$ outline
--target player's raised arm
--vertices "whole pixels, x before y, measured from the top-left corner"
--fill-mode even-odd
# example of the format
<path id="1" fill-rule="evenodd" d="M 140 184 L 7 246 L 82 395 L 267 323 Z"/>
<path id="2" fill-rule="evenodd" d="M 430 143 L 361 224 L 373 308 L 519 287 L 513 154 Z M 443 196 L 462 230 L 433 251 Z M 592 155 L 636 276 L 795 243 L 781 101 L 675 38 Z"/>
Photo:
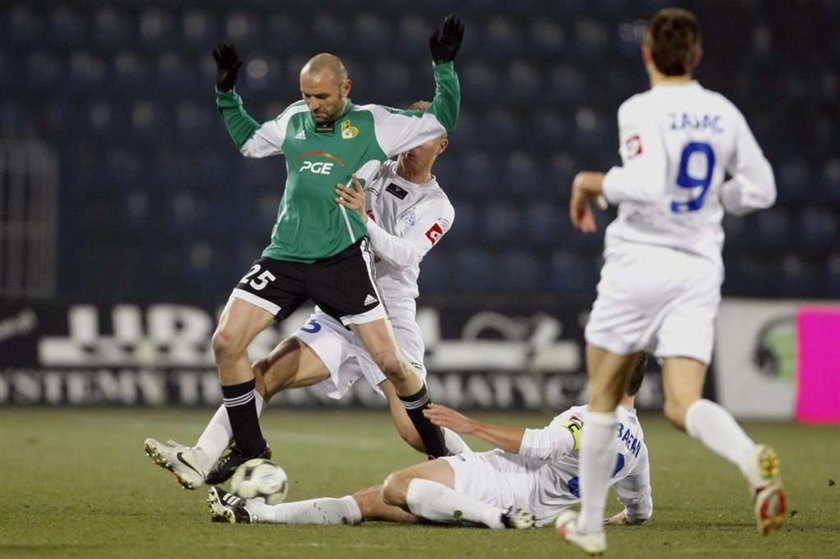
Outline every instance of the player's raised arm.
<path id="1" fill-rule="evenodd" d="M 747 123 L 739 111 L 736 110 L 738 124 L 735 157 L 727 171 L 733 176 L 721 186 L 721 201 L 725 210 L 736 215 L 743 215 L 759 209 L 769 208 L 776 200 L 776 190 L 773 170 L 754 137 Z"/>
<path id="2" fill-rule="evenodd" d="M 293 108 L 301 102 L 291 106 L 279 117 L 260 126 L 246 111 L 241 98 L 236 92 L 234 88 L 241 62 L 233 44 L 221 44 L 212 52 L 217 65 L 216 88 L 216 99 L 217 107 L 224 120 L 225 125 L 236 147 L 247 157 L 264 157 L 282 153 L 282 142 L 284 135 L 284 125 L 288 118 L 283 116 L 294 112 Z"/>
<path id="3" fill-rule="evenodd" d="M 430 38 L 430 48 L 435 66 L 436 93 L 431 105 L 426 112 L 436 115 L 438 119 L 446 129 L 448 135 L 454 131 L 457 121 L 460 99 L 459 83 L 454 70 L 454 60 L 463 40 L 464 32 L 464 25 L 458 17 L 450 14 L 445 18 L 442 31 L 436 30 Z"/>
<path id="4" fill-rule="evenodd" d="M 462 43 L 464 32 L 464 25 L 457 16 L 450 15 L 445 18 L 442 30 L 436 30 L 430 40 L 431 53 L 434 63 L 435 95 L 430 105 L 425 112 L 411 111 L 403 111 L 372 105 L 371 109 L 376 123 L 377 138 L 387 156 L 391 157 L 442 135 L 449 135 L 455 130 L 460 108 L 460 86 L 453 62 Z"/>

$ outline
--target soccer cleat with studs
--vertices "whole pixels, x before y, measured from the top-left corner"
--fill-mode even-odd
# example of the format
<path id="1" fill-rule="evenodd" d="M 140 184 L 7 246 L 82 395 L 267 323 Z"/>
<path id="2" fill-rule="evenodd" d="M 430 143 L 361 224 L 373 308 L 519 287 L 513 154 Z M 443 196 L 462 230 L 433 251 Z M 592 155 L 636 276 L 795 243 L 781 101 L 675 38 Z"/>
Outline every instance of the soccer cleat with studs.
<path id="1" fill-rule="evenodd" d="M 524 509 L 518 509 L 514 510 L 513 507 L 509 507 L 501 516 L 501 520 L 505 527 L 509 529 L 524 529 L 533 528 L 535 525 L 535 518 L 532 513 Z"/>
<path id="2" fill-rule="evenodd" d="M 761 535 L 769 535 L 779 531 L 784 524 L 787 505 L 786 495 L 782 486 L 780 470 L 780 459 L 776 451 L 770 447 L 763 445 L 756 445 L 754 452 L 755 468 L 748 477 L 754 494 L 754 509 L 757 528 Z"/>
<path id="3" fill-rule="evenodd" d="M 255 522 L 245 505 L 245 500 L 219 487 L 210 487 L 207 500 L 212 522 L 233 523 L 245 524 Z"/>
<path id="4" fill-rule="evenodd" d="M 756 492 L 755 499 L 755 516 L 759 533 L 765 536 L 778 532 L 784 524 L 787 505 L 785 493 L 780 484 L 774 483 Z"/>
<path id="5" fill-rule="evenodd" d="M 590 533 L 583 533 L 578 530 L 577 525 L 578 511 L 574 510 L 567 510 L 559 515 L 555 522 L 556 531 L 566 542 L 574 544 L 590 555 L 602 555 L 607 548 L 605 531 L 601 530 Z"/>
<path id="6" fill-rule="evenodd" d="M 230 447 L 230 452 L 218 460 L 205 477 L 205 483 L 208 485 L 218 485 L 223 483 L 229 479 L 240 465 L 254 458 L 258 458 L 271 459 L 272 452 L 268 444 L 258 454 L 250 455 L 242 452 L 235 444 Z"/>
<path id="7" fill-rule="evenodd" d="M 198 453 L 202 451 L 178 443 L 172 440 L 163 443 L 152 438 L 147 438 L 144 443 L 145 453 L 159 466 L 173 473 L 183 488 L 193 490 L 204 484 L 204 473 L 201 468 Z"/>

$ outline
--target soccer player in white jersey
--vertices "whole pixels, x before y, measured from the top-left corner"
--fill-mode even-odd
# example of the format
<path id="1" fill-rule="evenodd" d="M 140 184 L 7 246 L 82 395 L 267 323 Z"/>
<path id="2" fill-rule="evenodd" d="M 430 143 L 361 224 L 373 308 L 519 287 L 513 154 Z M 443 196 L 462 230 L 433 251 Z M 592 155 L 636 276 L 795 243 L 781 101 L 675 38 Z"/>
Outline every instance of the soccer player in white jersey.
<path id="1" fill-rule="evenodd" d="M 721 224 L 724 211 L 739 215 L 771 206 L 776 196 L 773 172 L 739 110 L 721 94 L 706 90 L 691 77 L 701 57 L 701 30 L 694 15 L 682 9 L 663 9 L 649 21 L 642 52 L 652 89 L 629 98 L 618 110 L 622 164 L 606 173 L 582 172 L 574 178 L 570 206 L 572 224 L 586 233 L 596 230 L 591 204 L 601 196 L 618 207 L 618 217 L 606 230 L 604 267 L 586 332 L 590 411 L 581 442 L 581 512 L 570 511 L 557 520 L 559 534 L 590 553 L 601 553 L 607 546 L 601 522 L 614 453 L 615 409 L 638 352 L 650 348 L 663 363 L 664 411 L 669 421 L 739 468 L 753 491 L 758 529 L 763 535 L 778 530 L 784 521 L 785 504 L 776 452 L 753 442 L 723 407 L 702 398 L 702 389 L 713 346 L 714 325 L 723 277 L 721 252 L 724 235 Z"/>
<path id="2" fill-rule="evenodd" d="M 424 256 L 450 228 L 454 219 L 454 209 L 431 171 L 436 158 L 447 149 L 449 139 L 442 135 L 403 153 L 395 160 L 386 161 L 365 191 L 354 178 L 355 187 L 341 185 L 336 188 L 336 203 L 358 213 L 365 222 L 376 262 L 377 282 L 382 292 L 398 344 L 418 374 L 425 380 L 426 372 L 423 364 L 425 348 L 421 333 L 415 321 L 419 266 Z M 391 415 L 402 438 L 419 451 L 425 451 L 422 441 L 393 387 L 357 337 L 337 320 L 317 307 L 309 319 L 293 336 L 281 342 L 268 356 L 254 363 L 257 385 L 257 414 L 261 413 L 266 401 L 279 391 L 318 384 L 330 398 L 340 399 L 361 376 L 378 392 L 387 398 Z M 171 471 L 185 488 L 193 489 L 205 483 L 205 477 L 232 439 L 232 430 L 225 408 L 221 405 L 195 445 L 190 447 L 172 441 L 165 443 L 150 438 L 145 441 L 146 452 L 158 465 Z M 453 454 L 469 449 L 453 431 L 443 430 L 446 447 Z M 426 101 L 419 101 L 410 106 L 409 110 L 423 112 L 430 104 Z"/>
<path id="3" fill-rule="evenodd" d="M 318 524 L 357 524 L 365 520 L 417 522 L 421 519 L 448 524 L 467 522 L 494 528 L 524 528 L 549 525 L 566 509 L 579 501 L 580 465 L 578 447 L 580 433 L 588 428 L 587 406 L 575 406 L 558 415 L 542 429 L 511 428 L 476 421 L 442 405 L 434 405 L 424 412 L 435 424 L 478 437 L 498 447 L 490 452 L 464 454 L 428 461 L 390 474 L 382 486 L 373 487 L 342 498 L 321 498 L 269 506 L 260 499 L 246 501 L 217 487 L 210 488 L 208 502 L 214 520 L 238 523 Z M 609 484 L 613 486 L 624 509 L 605 521 L 609 524 L 641 524 L 651 517 L 653 509 L 647 447 L 633 404 L 644 375 L 644 364 L 640 364 L 631 378 L 617 411 L 618 422 L 612 436 L 618 445 L 612 457 Z"/>

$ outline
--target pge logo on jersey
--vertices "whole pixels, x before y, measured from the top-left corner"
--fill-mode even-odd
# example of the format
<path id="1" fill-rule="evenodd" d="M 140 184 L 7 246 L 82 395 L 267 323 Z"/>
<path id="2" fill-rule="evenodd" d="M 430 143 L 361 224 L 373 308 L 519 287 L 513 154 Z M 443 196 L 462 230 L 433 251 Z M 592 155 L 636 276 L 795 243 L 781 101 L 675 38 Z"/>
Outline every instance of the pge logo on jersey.
<path id="1" fill-rule="evenodd" d="M 322 151 L 312 151 L 303 153 L 295 159 L 298 160 L 308 157 L 314 156 L 319 157 L 323 157 L 331 161 L 316 161 L 304 160 L 299 170 L 300 173 L 307 172 L 324 175 L 330 175 L 334 166 L 337 164 L 341 166 L 345 165 L 341 159 L 330 153 Z"/>
<path id="2" fill-rule="evenodd" d="M 331 171 L 335 164 L 328 162 L 318 162 L 304 161 L 304 162 L 300 169 L 300 172 L 308 171 L 315 174 L 329 175 Z"/>

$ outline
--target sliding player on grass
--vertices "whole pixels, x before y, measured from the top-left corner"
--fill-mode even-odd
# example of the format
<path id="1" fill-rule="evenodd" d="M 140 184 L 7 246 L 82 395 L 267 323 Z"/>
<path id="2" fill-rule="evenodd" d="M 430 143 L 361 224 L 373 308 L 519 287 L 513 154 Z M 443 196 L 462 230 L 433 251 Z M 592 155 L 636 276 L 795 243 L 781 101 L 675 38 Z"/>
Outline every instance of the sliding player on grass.
<path id="1" fill-rule="evenodd" d="M 499 447 L 489 452 L 467 453 L 426 462 L 392 473 L 382 486 L 373 487 L 342 498 L 322 498 L 269 506 L 260 499 L 243 500 L 218 487 L 210 487 L 208 500 L 213 521 L 240 523 L 311 524 L 357 524 L 366 519 L 412 523 L 422 520 L 447 524 L 466 522 L 494 528 L 524 528 L 551 524 L 557 516 L 579 500 L 579 468 L 578 445 L 581 431 L 587 431 L 587 406 L 573 407 L 555 417 L 548 426 L 538 429 L 509 428 L 476 421 L 442 405 L 433 405 L 425 413 L 435 424 L 478 437 Z M 613 435 L 619 446 L 611 458 L 612 470 L 609 484 L 614 486 L 624 509 L 605 522 L 611 524 L 641 524 L 651 516 L 653 508 L 650 483 L 648 453 L 641 426 L 633 409 L 634 399 L 643 378 L 645 367 L 643 358 L 638 365 L 618 408 L 619 421 Z"/>
<path id="2" fill-rule="evenodd" d="M 420 261 L 450 228 L 454 219 L 454 209 L 432 173 L 435 160 L 448 147 L 448 137 L 440 136 L 403 153 L 394 161 L 386 161 L 365 192 L 354 178 L 355 185 L 338 186 L 335 203 L 356 213 L 364 221 L 376 261 L 376 273 L 397 342 L 417 374 L 425 380 L 426 370 L 423 364 L 425 347 L 415 316 Z M 308 321 L 291 337 L 280 343 L 268 356 L 253 365 L 257 383 L 257 414 L 261 412 L 267 400 L 281 390 L 318 385 L 332 398 L 340 399 L 361 376 L 378 392 L 387 398 L 391 415 L 402 438 L 419 451 L 425 451 L 423 443 L 391 383 L 373 361 L 359 339 L 338 321 L 317 307 Z M 165 443 L 149 438 L 145 443 L 146 452 L 158 465 L 171 471 L 185 488 L 193 489 L 205 483 L 221 483 L 206 476 L 233 438 L 227 411 L 221 405 L 195 445 L 190 447 L 173 442 Z M 455 455 L 467 447 L 455 433 L 444 430 L 446 448 Z M 422 114 L 430 103 L 420 100 L 408 109 Z"/>

